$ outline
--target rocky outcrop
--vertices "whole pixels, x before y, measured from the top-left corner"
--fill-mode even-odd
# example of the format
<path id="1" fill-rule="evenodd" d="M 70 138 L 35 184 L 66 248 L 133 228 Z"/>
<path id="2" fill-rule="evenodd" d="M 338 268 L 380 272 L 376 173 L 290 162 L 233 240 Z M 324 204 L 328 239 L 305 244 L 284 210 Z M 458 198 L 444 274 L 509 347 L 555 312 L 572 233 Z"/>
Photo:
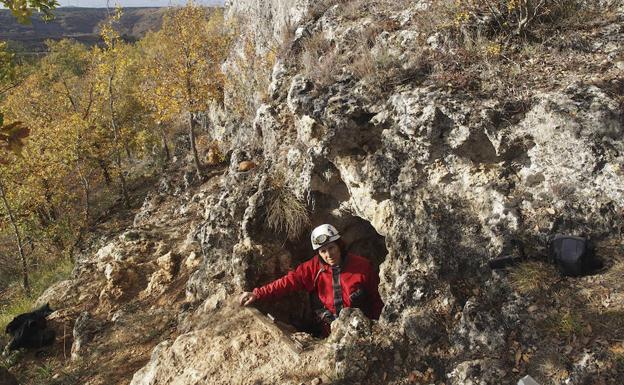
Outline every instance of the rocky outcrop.
<path id="1" fill-rule="evenodd" d="M 237 18 L 245 23 L 247 29 L 256 35 L 255 40 L 259 43 L 259 47 L 269 48 L 273 41 L 281 41 L 284 28 L 291 28 L 301 22 L 306 15 L 310 3 L 314 3 L 314 0 L 272 0 L 266 1 L 258 0 L 248 1 L 226 0 L 224 5 L 228 11 L 229 17 Z"/>
<path id="2" fill-rule="evenodd" d="M 201 210 L 202 218 L 189 235 L 197 243 L 192 251 L 155 253 L 141 265 L 150 278 L 140 284 L 143 296 L 158 296 L 183 268 L 194 269 L 185 285 L 185 305 L 177 317 L 179 336 L 160 343 L 147 364 L 133 376 L 132 385 L 259 383 L 295 384 L 317 382 L 391 384 L 417 383 L 476 384 L 513 384 L 527 371 L 545 384 L 574 383 L 593 377 L 621 378 L 620 368 L 610 355 L 617 343 L 605 330 L 586 329 L 592 317 L 612 323 L 602 309 L 589 300 L 599 280 L 595 278 L 559 279 L 546 263 L 534 265 L 551 279 L 531 283 L 539 289 L 525 289 L 520 270 L 493 272 L 487 267 L 488 260 L 504 253 L 545 261 L 550 236 L 556 232 L 591 236 L 608 257 L 620 255 L 624 198 L 623 115 L 617 59 L 622 47 L 596 47 L 586 58 L 603 62 L 604 74 L 568 73 L 551 86 L 526 90 L 526 96 L 504 98 L 469 88 L 459 89 L 427 79 L 429 67 L 412 62 L 410 55 L 420 33 L 411 21 L 423 6 L 418 2 L 388 12 L 374 2 L 318 8 L 306 1 L 275 0 L 267 2 L 229 1 L 229 12 L 248 18 L 257 47 L 268 46 L 286 23 L 298 24 L 290 49 L 275 64 L 266 100 L 251 122 L 227 122 L 214 133 L 236 125 L 237 134 L 225 133 L 220 139 L 232 146 L 229 168 L 190 199 L 187 207 Z M 291 356 L 283 342 L 233 302 L 235 295 L 279 276 L 310 256 L 306 228 L 292 235 L 269 225 L 266 215 L 279 187 L 306 206 L 310 214 L 309 227 L 329 221 L 339 227 L 353 250 L 368 255 L 381 272 L 380 291 L 385 304 L 380 321 L 369 321 L 358 311 L 344 311 L 332 327 L 332 336 L 325 341 L 315 340 L 301 356 Z M 383 52 L 385 62 L 399 62 L 408 75 L 383 85 L 349 70 L 346 62 L 325 68 L 332 81 L 328 83 L 305 68 L 303 47 L 312 36 L 329 41 L 319 63 L 347 53 L 354 38 L 371 31 L 370 52 Z M 293 325 L 303 325 L 308 298 L 296 295 L 272 304 L 259 304 L 260 308 Z M 100 254 L 112 268 L 102 271 L 109 282 L 116 283 L 116 266 L 128 258 L 112 246 Z M 612 260 L 600 277 L 616 292 L 624 289 L 615 279 L 620 265 Z M 622 31 L 605 24 L 595 33 L 607 40 L 621 41 Z M 136 291 L 114 284 L 122 293 L 112 295 L 111 303 Z M 158 202 L 152 198 L 143 208 L 151 213 L 157 212 Z M 434 50 L 442 36 L 430 36 L 425 39 Z M 240 169 L 242 161 L 253 161 L 254 168 Z M 140 225 L 149 215 L 137 216 L 135 225 Z M 316 15 L 305 19 L 311 5 Z"/>
<path id="3" fill-rule="evenodd" d="M 170 384 L 198 384 L 269 383 L 280 379 L 281 383 L 299 384 L 293 377 L 294 372 L 298 378 L 326 378 L 326 367 L 331 364 L 327 347 L 297 355 L 287 349 L 277 336 L 268 329 L 249 312 L 240 310 L 237 304 L 222 300 L 218 306 L 206 306 L 201 309 L 203 319 L 194 330 L 184 334 L 172 341 L 164 341 L 153 351 L 151 361 L 134 375 L 131 384 L 135 385 Z"/>
<path id="4" fill-rule="evenodd" d="M 73 330 L 73 340 L 71 352 L 71 360 L 78 360 L 84 357 L 84 352 L 87 346 L 94 336 L 102 326 L 98 321 L 93 319 L 88 312 L 84 312 L 76 319 Z"/>

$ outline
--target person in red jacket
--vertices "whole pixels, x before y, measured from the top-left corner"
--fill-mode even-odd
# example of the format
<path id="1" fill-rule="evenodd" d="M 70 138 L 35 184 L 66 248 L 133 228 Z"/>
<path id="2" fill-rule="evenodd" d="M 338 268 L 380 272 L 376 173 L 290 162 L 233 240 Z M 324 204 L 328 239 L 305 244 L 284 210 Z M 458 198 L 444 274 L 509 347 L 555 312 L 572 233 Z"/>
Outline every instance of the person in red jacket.
<path id="1" fill-rule="evenodd" d="M 330 323 L 337 318 L 342 308 L 359 307 L 370 319 L 378 319 L 384 305 L 378 292 L 379 276 L 367 259 L 361 256 L 347 252 L 344 243 L 335 227 L 328 224 L 324 224 L 315 228 L 310 236 L 313 249 L 319 252 L 313 258 L 301 264 L 284 276 L 263 286 L 256 288 L 251 292 L 243 292 L 238 300 L 242 306 L 247 306 L 259 300 L 266 300 L 276 298 L 294 291 L 303 290 L 316 293 L 323 307 L 316 313 L 324 323 L 326 332 Z"/>

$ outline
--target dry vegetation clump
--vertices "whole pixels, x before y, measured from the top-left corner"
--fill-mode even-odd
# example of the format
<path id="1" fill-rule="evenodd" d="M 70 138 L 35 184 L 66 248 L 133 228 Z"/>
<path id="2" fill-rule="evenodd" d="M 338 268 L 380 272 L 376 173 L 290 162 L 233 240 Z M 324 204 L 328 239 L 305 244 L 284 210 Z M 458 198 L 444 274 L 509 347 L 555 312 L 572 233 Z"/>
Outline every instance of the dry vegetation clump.
<path id="1" fill-rule="evenodd" d="M 425 11 L 430 15 L 427 19 L 430 28 L 434 29 L 445 28 L 452 34 L 454 39 L 466 43 L 476 40 L 481 37 L 491 40 L 495 38 L 501 40 L 509 40 L 517 37 L 526 39 L 531 38 L 537 38 L 551 30 L 565 25 L 568 19 L 573 17 L 583 10 L 595 5 L 590 2 L 575 0 L 543 0 L 539 1 L 523 0 L 463 0 L 459 1 L 446 1 L 432 2 L 431 6 Z"/>
<path id="2" fill-rule="evenodd" d="M 576 310 L 566 309 L 552 314 L 545 320 L 544 325 L 547 331 L 554 334 L 559 337 L 565 339 L 580 335 L 586 330 L 585 328 L 586 322 Z"/>
<path id="3" fill-rule="evenodd" d="M 377 91 L 380 95 L 389 92 L 399 85 L 408 83 L 413 84 L 422 82 L 431 71 L 431 52 L 427 49 L 420 49 L 416 51 L 407 53 L 390 40 L 379 45 L 377 41 L 379 36 L 396 30 L 400 27 L 392 19 L 373 24 L 359 33 L 360 37 L 356 40 L 362 43 L 353 55 L 353 59 L 348 67 L 348 71 L 364 84 L 371 91 Z"/>
<path id="4" fill-rule="evenodd" d="M 508 278 L 513 289 L 519 294 L 526 297 L 529 305 L 526 310 L 531 333 L 519 335 L 512 333 L 510 345 L 510 358 L 514 366 L 514 371 L 533 373 L 540 384 L 553 385 L 567 381 L 573 374 L 573 369 L 588 352 L 594 353 L 601 365 L 599 373 L 606 378 L 612 378 L 615 382 L 597 382 L 597 384 L 622 383 L 624 355 L 624 346 L 622 342 L 620 332 L 624 326 L 624 315 L 622 298 L 619 294 L 621 289 L 621 273 L 624 268 L 619 259 L 609 270 L 598 275 L 581 277 L 561 277 L 554 267 L 540 262 L 523 263 L 509 271 Z"/>
<path id="5" fill-rule="evenodd" d="M 338 4 L 344 3 L 355 2 L 360 2 L 360 0 L 353 1 L 347 0 L 318 0 L 309 8 L 307 16 L 307 21 L 311 21 L 316 20 L 323 16 L 330 8 Z"/>
<path id="6" fill-rule="evenodd" d="M 287 239 L 294 240 L 309 226 L 310 220 L 308 211 L 304 203 L 296 197 L 286 183 L 286 179 L 283 175 L 278 173 L 277 175 L 273 176 L 269 182 L 270 185 L 265 209 L 266 223 L 270 229 L 279 234 L 285 235 Z"/>
<path id="7" fill-rule="evenodd" d="M 331 84 L 334 80 L 336 69 L 340 67 L 340 58 L 334 50 L 332 42 L 325 38 L 323 32 L 318 32 L 312 34 L 304 40 L 302 47 L 301 62 L 304 73 L 318 85 L 323 86 Z"/>
<path id="8" fill-rule="evenodd" d="M 391 17 L 378 3 L 361 0 L 349 2 L 335 2 L 335 6 L 332 10 L 332 16 L 351 24 L 354 26 L 345 31 L 346 35 L 338 37 L 328 37 L 324 31 L 316 30 L 304 38 L 301 47 L 300 65 L 305 75 L 314 82 L 319 89 L 323 89 L 347 77 L 351 77 L 360 82 L 370 91 L 381 96 L 401 84 L 419 82 L 426 76 L 430 68 L 430 63 L 427 50 L 419 50 L 415 52 L 407 52 L 391 35 L 401 28 L 399 22 Z"/>
<path id="9" fill-rule="evenodd" d="M 510 281 L 513 288 L 520 294 L 535 294 L 541 292 L 550 288 L 559 278 L 557 273 L 553 266 L 541 262 L 533 261 L 528 261 L 530 262 L 523 263 L 514 268 L 510 274 Z"/>
<path id="10" fill-rule="evenodd" d="M 351 76 L 368 90 L 380 97 L 405 84 L 431 84 L 459 91 L 485 94 L 510 100 L 524 101 L 528 104 L 534 89 L 556 89 L 580 74 L 599 74 L 609 85 L 614 75 L 600 66 L 605 54 L 589 49 L 591 40 L 598 30 L 607 24 L 616 22 L 615 1 L 545 0 L 535 2 L 527 0 L 452 0 L 431 2 L 427 5 L 405 0 L 356 1 L 329 0 L 316 3 L 309 15 L 309 20 L 317 20 L 323 16 L 336 20 L 346 27 L 343 36 L 332 36 L 328 31 L 313 29 L 301 41 L 300 68 L 320 91 Z"/>
<path id="11" fill-rule="evenodd" d="M 211 139 L 208 135 L 203 135 L 198 137 L 196 143 L 198 151 L 199 152 L 203 162 L 209 166 L 212 166 L 223 163 L 226 159 L 225 155 L 221 149 L 221 146 L 219 142 Z"/>
<path id="12" fill-rule="evenodd" d="M 418 30 L 423 32 L 421 44 L 431 46 L 435 49 L 434 67 L 432 78 L 436 83 L 446 85 L 456 89 L 465 89 L 518 99 L 526 98 L 532 88 L 554 86 L 570 72 L 578 72 L 597 60 L 581 49 L 582 43 L 565 46 L 564 42 L 584 40 L 583 34 L 590 34 L 594 23 L 599 20 L 605 21 L 614 15 L 613 7 L 616 2 L 547 0 L 536 2 L 525 0 L 466 0 L 432 2 L 428 8 L 419 11 L 416 20 Z M 588 72 L 601 72 L 592 67 Z M 546 75 L 545 67 L 550 67 L 550 73 Z M 531 81 L 526 77 L 531 74 Z"/>

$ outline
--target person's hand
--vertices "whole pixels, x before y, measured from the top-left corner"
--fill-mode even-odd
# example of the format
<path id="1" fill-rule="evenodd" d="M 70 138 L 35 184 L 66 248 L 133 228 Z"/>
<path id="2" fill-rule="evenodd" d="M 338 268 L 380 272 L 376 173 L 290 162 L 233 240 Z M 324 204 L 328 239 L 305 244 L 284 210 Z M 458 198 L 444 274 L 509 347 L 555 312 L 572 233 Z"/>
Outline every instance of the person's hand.
<path id="1" fill-rule="evenodd" d="M 251 292 L 243 292 L 240 296 L 239 298 L 239 302 L 241 306 L 247 306 L 251 304 L 257 300 L 257 296 Z"/>

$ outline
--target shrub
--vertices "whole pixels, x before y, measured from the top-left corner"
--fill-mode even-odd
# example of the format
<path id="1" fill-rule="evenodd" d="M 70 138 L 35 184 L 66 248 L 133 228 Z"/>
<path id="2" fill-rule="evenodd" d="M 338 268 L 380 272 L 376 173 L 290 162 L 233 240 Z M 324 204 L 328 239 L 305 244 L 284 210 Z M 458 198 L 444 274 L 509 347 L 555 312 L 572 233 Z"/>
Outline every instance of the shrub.
<path id="1" fill-rule="evenodd" d="M 448 1 L 434 2 L 428 11 L 437 16 L 436 24 L 452 30 L 456 33 L 456 37 L 475 40 L 479 36 L 484 36 L 488 38 L 499 37 L 506 39 L 518 36 L 526 37 L 534 32 L 541 26 L 548 24 L 554 24 L 571 16 L 580 10 L 581 2 L 576 0 L 458 0 L 456 1 Z"/>
<path id="2" fill-rule="evenodd" d="M 406 61 L 401 59 L 401 57 L 393 53 L 387 48 L 382 48 L 375 50 L 366 49 L 360 52 L 348 69 L 358 79 L 363 81 L 369 89 L 376 90 L 382 94 L 390 91 L 397 86 L 409 82 L 420 81 L 429 73 L 430 69 L 429 58 L 427 52 L 422 51 L 414 54 Z"/>
<path id="3" fill-rule="evenodd" d="M 396 21 L 380 18 L 373 21 L 366 26 L 357 30 L 352 31 L 352 38 L 344 38 L 346 46 L 336 47 L 333 42 L 326 38 L 322 31 L 315 32 L 306 37 L 302 44 L 301 65 L 304 74 L 316 84 L 321 89 L 338 81 L 341 75 L 350 75 L 363 82 L 365 86 L 371 90 L 382 94 L 403 83 L 423 78 L 429 71 L 430 67 L 428 53 L 422 50 L 413 53 L 406 58 L 400 55 L 404 50 L 400 47 L 395 46 L 396 42 L 378 42 L 378 37 L 385 32 L 394 31 L 400 27 Z M 349 17 L 354 17 L 356 6 L 364 7 L 366 3 L 362 2 L 357 2 L 344 9 L 349 11 Z M 338 11 L 344 10 L 340 7 Z"/>

